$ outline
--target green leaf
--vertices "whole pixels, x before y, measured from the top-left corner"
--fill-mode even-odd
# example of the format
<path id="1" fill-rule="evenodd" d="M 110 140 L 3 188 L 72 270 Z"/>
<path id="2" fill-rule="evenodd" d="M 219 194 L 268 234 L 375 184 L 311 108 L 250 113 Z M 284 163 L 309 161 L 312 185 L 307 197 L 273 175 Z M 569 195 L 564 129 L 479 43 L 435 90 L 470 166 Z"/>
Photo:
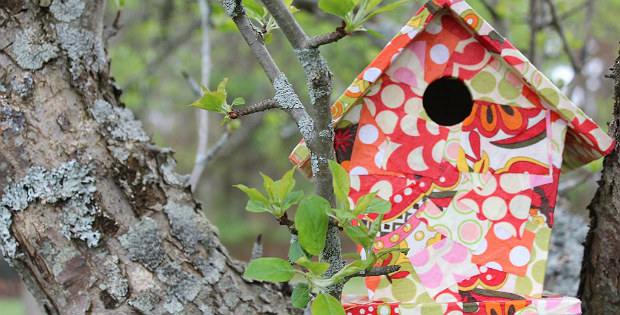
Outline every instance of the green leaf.
<path id="1" fill-rule="evenodd" d="M 366 214 L 372 213 L 381 214 L 387 214 L 391 209 L 391 203 L 387 201 L 380 198 L 373 198 L 367 208 L 361 213 Z"/>
<path id="2" fill-rule="evenodd" d="M 242 2 L 243 6 L 247 9 L 246 12 L 250 17 L 260 22 L 262 21 L 264 16 L 265 16 L 266 12 L 262 5 L 259 4 L 252 0 L 243 0 Z"/>
<path id="3" fill-rule="evenodd" d="M 305 308 L 310 300 L 310 290 L 309 286 L 305 283 L 303 282 L 299 282 L 295 287 L 292 293 L 291 298 L 292 305 L 296 308 L 300 308 L 301 309 Z"/>
<path id="4" fill-rule="evenodd" d="M 291 261 L 295 262 L 301 258 L 301 257 L 305 257 L 309 260 L 312 256 L 312 255 L 306 252 L 301 246 L 298 241 L 296 237 L 295 237 L 293 241 L 291 242 L 289 250 L 288 257 Z"/>
<path id="5" fill-rule="evenodd" d="M 237 106 L 240 105 L 245 104 L 245 100 L 241 97 L 238 97 L 234 99 L 231 105 L 233 106 Z"/>
<path id="6" fill-rule="evenodd" d="M 371 245 L 372 241 L 370 237 L 368 235 L 368 230 L 363 230 L 365 229 L 360 226 L 355 226 L 348 224 L 344 226 L 344 231 L 349 237 L 353 241 L 358 244 L 364 248 L 368 248 Z"/>
<path id="7" fill-rule="evenodd" d="M 115 0 L 115 2 L 117 6 L 119 9 L 119 10 L 123 8 L 125 4 L 125 1 L 123 0 Z"/>
<path id="8" fill-rule="evenodd" d="M 361 260 L 361 258 L 360 254 L 356 253 L 346 253 L 342 254 L 342 257 L 345 258 L 353 259 L 357 260 Z"/>
<path id="9" fill-rule="evenodd" d="M 287 194 L 282 204 L 282 210 L 286 210 L 291 207 L 291 206 L 296 204 L 300 201 L 303 196 L 303 191 L 299 190 L 301 191 L 292 191 Z"/>
<path id="10" fill-rule="evenodd" d="M 400 1 L 390 4 L 386 5 L 378 9 L 371 13 L 362 20 L 361 23 L 363 23 L 367 21 L 378 14 L 394 10 L 400 6 L 407 3 L 413 2 L 415 0 L 402 0 L 404 1 Z"/>
<path id="11" fill-rule="evenodd" d="M 384 0 L 369 0 L 366 8 L 367 12 L 371 11 L 379 5 Z"/>
<path id="12" fill-rule="evenodd" d="M 321 10 L 326 13 L 335 15 L 345 19 L 347 14 L 353 10 L 356 4 L 351 0 L 321 0 L 318 5 Z"/>
<path id="13" fill-rule="evenodd" d="M 273 33 L 269 32 L 264 34 L 263 33 L 264 39 L 264 44 L 267 45 L 272 41 L 274 37 Z"/>
<path id="14" fill-rule="evenodd" d="M 335 161 L 329 159 L 329 166 L 332 172 L 333 180 L 334 192 L 338 200 L 344 205 L 348 206 L 348 195 L 350 191 L 350 179 L 349 175 L 345 169 L 339 164 Z"/>
<path id="15" fill-rule="evenodd" d="M 366 33 L 367 32 L 372 35 L 376 37 L 381 39 L 386 40 L 386 38 L 376 31 L 371 29 L 366 29 Z"/>
<path id="16" fill-rule="evenodd" d="M 203 96 L 198 100 L 188 106 L 199 108 L 205 110 L 217 112 L 226 114 L 226 112 L 223 108 L 226 99 L 226 95 L 220 92 L 205 92 Z"/>
<path id="17" fill-rule="evenodd" d="M 260 202 L 266 205 L 269 205 L 269 202 L 265 196 L 256 189 L 254 188 L 250 188 L 244 185 L 240 184 L 236 185 L 232 186 L 235 187 L 241 190 L 249 196 L 250 198 Z"/>
<path id="18" fill-rule="evenodd" d="M 346 277 L 367 269 L 373 265 L 373 259 L 368 259 L 366 260 L 357 260 L 347 265 L 341 270 L 337 273 L 332 276 L 332 277 L 336 283 L 341 282 L 342 279 Z"/>
<path id="19" fill-rule="evenodd" d="M 344 309 L 341 304 L 337 299 L 330 295 L 326 294 L 321 294 L 316 297 L 312 303 L 311 310 L 312 315 L 345 315 Z"/>
<path id="20" fill-rule="evenodd" d="M 274 213 L 274 210 L 267 204 L 265 204 L 255 199 L 250 199 L 247 204 L 246 206 L 246 210 L 252 212 L 260 213 L 261 212 L 267 212 Z"/>
<path id="21" fill-rule="evenodd" d="M 244 274 L 244 278 L 252 279 L 275 282 L 286 282 L 291 280 L 295 274 L 293 267 L 285 260 L 278 258 L 260 258 L 250 262 Z"/>
<path id="22" fill-rule="evenodd" d="M 328 217 L 327 212 L 330 208 L 330 205 L 328 201 L 318 196 L 313 196 L 302 201 L 299 206 L 295 215 L 295 227 L 297 228 L 298 232 L 299 241 L 302 247 L 309 253 L 315 255 L 319 255 L 322 251 L 325 245 L 326 234 L 328 226 Z"/>
<path id="23" fill-rule="evenodd" d="M 348 224 L 350 220 L 355 220 L 357 217 L 350 211 L 342 209 L 332 209 L 332 210 L 336 215 L 337 218 L 340 223 Z"/>
<path id="24" fill-rule="evenodd" d="M 316 275 L 320 275 L 326 272 L 329 268 L 330 264 L 325 262 L 313 262 L 308 260 L 308 258 L 301 256 L 296 262 L 297 264 L 306 268 L 313 274 Z"/>
<path id="25" fill-rule="evenodd" d="M 379 192 L 371 192 L 371 193 L 361 196 L 357 201 L 355 206 L 353 210 L 353 215 L 357 216 L 361 214 L 366 210 L 377 194 Z"/>
<path id="26" fill-rule="evenodd" d="M 293 175 L 296 168 L 296 166 L 295 166 L 285 174 L 281 180 L 279 185 L 278 186 L 278 194 L 279 200 L 285 200 L 286 197 L 289 192 L 294 188 L 296 183 L 294 179 L 293 180 Z"/>
<path id="27" fill-rule="evenodd" d="M 371 224 L 369 231 L 369 237 L 374 241 L 379 231 L 384 215 L 382 214 L 380 214 Z"/>
<path id="28" fill-rule="evenodd" d="M 228 83 L 228 78 L 224 78 L 220 84 L 218 85 L 217 92 L 219 92 L 225 95 L 227 95 L 226 89 L 227 81 Z"/>
<path id="29" fill-rule="evenodd" d="M 259 174 L 263 177 L 264 183 L 264 188 L 267 194 L 270 201 L 276 201 L 276 186 L 274 181 L 268 176 L 262 173 Z"/>

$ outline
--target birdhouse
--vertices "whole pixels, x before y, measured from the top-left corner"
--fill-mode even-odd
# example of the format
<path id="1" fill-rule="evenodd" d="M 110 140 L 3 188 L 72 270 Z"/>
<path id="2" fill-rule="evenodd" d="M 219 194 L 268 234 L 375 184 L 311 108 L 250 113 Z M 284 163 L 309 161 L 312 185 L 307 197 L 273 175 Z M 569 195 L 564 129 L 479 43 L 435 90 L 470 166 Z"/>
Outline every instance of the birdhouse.
<path id="1" fill-rule="evenodd" d="M 509 42 L 501 36 L 463 0 L 434 0 L 425 4 L 360 75 L 332 107 L 332 114 L 335 121 L 335 146 L 338 162 L 349 172 L 351 179 L 350 203 L 354 205 L 360 196 L 377 190 L 379 197 L 392 202 L 391 212 L 384 216 L 374 250 L 395 246 L 410 249 L 408 254 L 396 254 L 385 258 L 380 265 L 400 265 L 400 271 L 387 276 L 365 278 L 368 300 L 343 300 L 347 314 L 447 314 L 451 312 L 479 314 L 576 314 L 580 313 L 580 301 L 574 298 L 543 295 L 543 285 L 560 173 L 572 170 L 610 153 L 615 144 L 595 123 L 573 104 Z M 301 143 L 290 156 L 307 174 L 311 173 L 307 148 Z M 363 220 L 369 224 L 377 217 L 370 215 Z"/>

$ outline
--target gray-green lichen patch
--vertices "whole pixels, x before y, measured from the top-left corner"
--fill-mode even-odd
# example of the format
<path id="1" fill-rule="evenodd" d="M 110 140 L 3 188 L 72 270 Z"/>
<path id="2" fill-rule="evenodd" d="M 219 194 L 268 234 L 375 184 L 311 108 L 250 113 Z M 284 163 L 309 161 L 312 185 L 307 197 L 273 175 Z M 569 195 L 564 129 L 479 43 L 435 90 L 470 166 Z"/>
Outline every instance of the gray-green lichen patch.
<path id="1" fill-rule="evenodd" d="M 128 280 L 122 274 L 118 264 L 119 258 L 115 255 L 108 255 L 104 261 L 103 266 L 104 276 L 102 277 L 103 281 L 100 285 L 100 289 L 105 290 L 111 298 L 118 302 L 122 301 L 126 296 L 128 292 L 129 288 Z"/>
<path id="2" fill-rule="evenodd" d="M 244 9 L 243 6 L 238 6 L 236 0 L 223 0 L 222 5 L 224 7 L 225 11 L 230 18 L 232 19 L 236 18 L 239 14 L 244 13 Z"/>
<path id="3" fill-rule="evenodd" d="M 199 256 L 193 256 L 192 262 L 198 269 L 203 276 L 202 280 L 205 284 L 210 285 L 217 283 L 221 279 L 223 272 L 226 267 L 226 257 L 217 250 L 213 250 L 210 254 L 210 256 L 207 260 Z"/>
<path id="4" fill-rule="evenodd" d="M 144 217 L 141 221 L 129 229 L 127 233 L 119 238 L 122 246 L 128 251 L 130 260 L 139 262 L 152 272 L 164 260 L 165 256 L 161 241 L 161 237 L 156 222 L 152 219 L 148 217 Z"/>
<path id="5" fill-rule="evenodd" d="M 32 167 L 27 171 L 27 175 L 18 182 L 5 187 L 0 206 L 0 235 L 2 239 L 2 254 L 9 259 L 15 258 L 17 253 L 17 244 L 10 232 L 10 227 L 12 223 L 12 216 L 11 211 L 23 211 L 33 202 L 39 202 L 49 204 L 63 201 L 61 212 L 62 234 L 68 238 L 78 238 L 86 242 L 89 247 L 97 246 L 100 238 L 100 233 L 93 230 L 94 215 L 98 212 L 98 207 L 93 201 L 94 194 L 97 190 L 94 184 L 95 178 L 89 174 L 94 167 L 92 164 L 84 165 L 73 160 L 63 164 L 58 168 L 49 171 L 41 167 Z"/>
<path id="6" fill-rule="evenodd" d="M 306 142 L 312 142 L 312 141 L 314 137 L 314 123 L 312 119 L 308 115 L 304 115 L 299 121 L 298 126 L 299 130 Z"/>
<path id="7" fill-rule="evenodd" d="M 110 133 L 114 139 L 121 141 L 126 141 L 130 140 L 137 141 L 148 141 L 149 137 L 145 133 L 142 128 L 141 122 L 135 119 L 133 113 L 126 108 L 114 107 L 111 104 L 104 100 L 99 99 L 94 101 L 93 105 L 89 109 L 94 118 L 98 123 L 103 124 Z M 119 155 L 120 151 L 115 154 Z"/>
<path id="8" fill-rule="evenodd" d="M 163 283 L 166 283 L 168 289 L 167 296 L 167 300 L 163 307 L 172 313 L 176 313 L 183 310 L 182 304 L 193 301 L 201 290 L 201 283 L 195 275 L 184 272 L 180 267 L 169 263 L 167 263 L 156 270 L 158 279 Z"/>
<path id="9" fill-rule="evenodd" d="M 292 85 L 289 82 L 284 73 L 282 73 L 274 80 L 273 85 L 275 90 L 275 94 L 274 98 L 279 106 L 284 109 L 302 109 L 304 108 L 302 104 L 294 90 Z"/>
<path id="10" fill-rule="evenodd" d="M 307 82 L 311 104 L 315 105 L 317 99 L 327 96 L 331 96 L 331 75 L 326 61 L 322 56 L 317 48 L 309 48 L 311 49 L 294 50 L 305 72 L 307 78 L 311 78 Z"/>
<path id="11" fill-rule="evenodd" d="M 151 312 L 160 301 L 159 295 L 151 290 L 146 290 L 138 293 L 134 293 L 132 298 L 127 301 L 128 304 L 144 314 L 153 314 Z"/>
<path id="12" fill-rule="evenodd" d="M 83 71 L 85 66 L 96 72 L 102 70 L 105 66 L 105 53 L 103 49 L 103 45 L 100 40 L 92 32 L 82 29 L 76 29 L 65 23 L 55 25 L 56 36 L 61 48 L 66 51 L 70 61 L 70 71 L 74 80 L 80 77 Z"/>
<path id="13" fill-rule="evenodd" d="M 15 38 L 13 45 L 13 51 L 17 64 L 24 69 L 31 70 L 36 70 L 41 68 L 44 63 L 56 57 L 59 49 L 54 45 L 46 41 L 46 37 L 39 34 L 37 32 L 34 28 L 28 28 L 23 31 L 18 33 Z"/>
<path id="14" fill-rule="evenodd" d="M 208 236 L 209 228 L 204 218 L 197 214 L 192 207 L 175 203 L 176 202 L 169 201 L 164 207 L 164 211 L 167 215 L 171 225 L 171 234 L 177 238 L 182 243 L 185 253 L 189 255 L 197 251 L 199 243 L 201 243 L 206 246 L 210 245 Z"/>
<path id="15" fill-rule="evenodd" d="M 76 19 L 81 16 L 85 6 L 84 1 L 80 0 L 54 0 L 49 8 L 50 11 L 57 20 L 65 22 L 70 22 Z"/>
<path id="16" fill-rule="evenodd" d="M 167 160 L 159 166 L 160 171 L 163 175 L 165 182 L 171 185 L 182 187 L 189 187 L 190 175 L 182 175 L 178 174 L 175 170 L 176 162 L 172 157 L 167 157 Z"/>

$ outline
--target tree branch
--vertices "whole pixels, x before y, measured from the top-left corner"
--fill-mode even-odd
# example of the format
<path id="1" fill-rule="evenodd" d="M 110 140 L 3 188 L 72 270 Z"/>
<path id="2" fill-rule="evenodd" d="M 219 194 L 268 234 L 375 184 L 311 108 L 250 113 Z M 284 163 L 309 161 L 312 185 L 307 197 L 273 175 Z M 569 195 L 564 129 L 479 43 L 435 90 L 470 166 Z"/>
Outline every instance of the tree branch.
<path id="1" fill-rule="evenodd" d="M 571 64 L 576 73 L 581 71 L 582 66 L 575 57 L 569 44 L 567 39 L 563 28 L 562 23 L 557 13 L 556 8 L 552 0 L 545 0 L 549 7 L 552 19 L 551 24 L 555 29 L 559 36 L 562 42 L 564 48 L 569 58 Z"/>
<path id="2" fill-rule="evenodd" d="M 276 218 L 279 224 L 282 225 L 286 226 L 291 234 L 292 235 L 297 235 L 298 233 L 297 229 L 295 227 L 294 221 L 293 221 L 289 219 L 288 218 L 286 211 L 283 216 L 279 218 Z"/>
<path id="3" fill-rule="evenodd" d="M 273 17 L 289 42 L 290 42 L 294 49 L 300 50 L 309 48 L 309 38 L 293 16 L 286 4 L 281 0 L 263 0 L 262 2 Z"/>
<path id="4" fill-rule="evenodd" d="M 206 163 L 200 163 L 201 159 L 206 156 L 208 148 L 209 138 L 209 111 L 199 111 L 198 116 L 198 140 L 196 157 L 194 166 L 191 173 L 190 182 L 192 192 L 194 192 L 199 182 L 205 167 Z M 210 36 L 210 31 L 211 9 L 206 0 L 199 0 L 198 2 L 200 10 L 202 35 L 201 52 L 201 80 L 203 84 L 208 85 L 210 80 L 211 64 L 210 49 L 211 51 Z M 229 137 L 225 134 L 226 139 Z"/>
<path id="5" fill-rule="evenodd" d="M 309 40 L 308 46 L 311 48 L 317 48 L 320 46 L 339 41 L 341 39 L 347 36 L 347 34 L 342 27 L 339 27 L 333 32 L 321 35 L 316 36 L 310 39 Z"/>
<path id="6" fill-rule="evenodd" d="M 206 167 L 213 159 L 226 145 L 230 138 L 231 131 L 226 131 L 214 145 L 203 155 L 196 155 L 196 164 L 201 166 Z"/>
<path id="7" fill-rule="evenodd" d="M 400 270 L 400 265 L 391 265 L 389 266 L 383 266 L 375 267 L 367 271 L 365 270 L 359 272 L 344 278 L 346 282 L 355 277 L 364 277 L 377 276 L 388 275 L 397 271 Z"/>
<path id="8" fill-rule="evenodd" d="M 307 143 L 310 153 L 315 190 L 315 194 L 328 200 L 333 208 L 337 205 L 333 190 L 332 176 L 328 161 L 336 159 L 333 144 L 334 134 L 331 111 L 332 75 L 324 59 L 317 47 L 310 47 L 310 40 L 293 16 L 286 4 L 281 0 L 263 0 L 264 5 L 273 17 L 292 46 L 304 70 L 310 98 L 315 114 L 312 129 L 307 130 L 310 139 Z M 321 254 L 321 260 L 329 263 L 330 267 L 325 274 L 331 276 L 343 268 L 345 264 L 341 254 L 341 244 L 338 227 L 334 226 L 329 226 L 326 238 L 324 250 Z M 327 292 L 336 298 L 340 300 L 343 284 L 338 284 L 328 287 Z"/>
<path id="9" fill-rule="evenodd" d="M 271 109 L 279 108 L 277 102 L 273 99 L 268 99 L 248 107 L 238 110 L 234 110 L 228 113 L 228 116 L 232 119 L 236 119 L 244 116 Z"/>
<path id="10" fill-rule="evenodd" d="M 227 13 L 232 19 L 235 24 L 274 87 L 277 95 L 273 98 L 277 101 L 279 107 L 288 114 L 295 121 L 307 143 L 311 143 L 312 139 L 308 125 L 312 125 L 313 121 L 301 103 L 298 96 L 294 91 L 285 76 L 279 69 L 268 50 L 265 46 L 262 34 L 251 22 L 245 12 L 240 0 L 224 0 L 223 5 Z"/>

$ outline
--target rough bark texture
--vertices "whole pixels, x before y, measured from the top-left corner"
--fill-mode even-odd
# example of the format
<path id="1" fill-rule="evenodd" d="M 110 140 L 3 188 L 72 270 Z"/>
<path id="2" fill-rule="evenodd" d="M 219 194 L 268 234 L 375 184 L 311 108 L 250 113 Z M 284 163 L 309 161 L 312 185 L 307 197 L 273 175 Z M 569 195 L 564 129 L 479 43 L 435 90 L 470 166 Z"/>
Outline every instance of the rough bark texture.
<path id="1" fill-rule="evenodd" d="M 610 125 L 609 133 L 617 142 L 615 150 L 604 159 L 604 168 L 597 193 L 589 206 L 591 223 L 589 232 L 586 240 L 579 292 L 579 296 L 582 300 L 584 314 L 620 314 L 620 150 L 618 145 L 620 138 L 620 56 L 612 70 L 612 77 L 615 81 L 615 96 L 614 117 Z"/>
<path id="2" fill-rule="evenodd" d="M 102 39 L 104 1 L 64 0 L 2 0 L 0 4 L 0 148 L 0 190 L 4 191 L 0 205 L 0 235 L 3 253 L 19 272 L 47 314 L 133 314 L 199 313 L 214 314 L 294 314 L 279 286 L 243 280 L 244 264 L 231 258 L 218 239 L 218 232 L 204 216 L 190 192 L 188 178 L 173 172 L 175 162 L 171 150 L 154 147 L 131 113 L 119 101 L 120 94 L 111 78 Z"/>

